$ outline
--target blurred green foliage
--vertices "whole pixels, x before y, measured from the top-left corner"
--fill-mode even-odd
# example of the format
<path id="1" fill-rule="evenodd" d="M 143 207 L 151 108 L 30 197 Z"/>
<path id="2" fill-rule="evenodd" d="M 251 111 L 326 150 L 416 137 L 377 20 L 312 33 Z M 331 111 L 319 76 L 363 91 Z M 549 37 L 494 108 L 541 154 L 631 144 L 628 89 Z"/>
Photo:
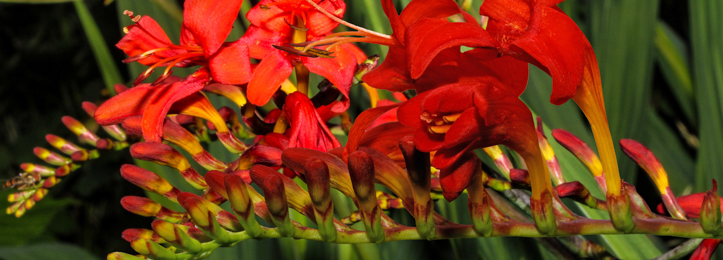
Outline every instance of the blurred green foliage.
<path id="1" fill-rule="evenodd" d="M 633 138 L 648 146 L 658 156 L 670 175 L 673 190 L 679 195 L 702 191 L 710 187 L 710 178 L 721 179 L 720 161 L 723 145 L 723 32 L 718 27 L 723 24 L 723 2 L 708 0 L 568 0 L 560 5 L 578 24 L 587 35 L 596 51 L 600 65 L 608 114 L 614 138 Z M 75 140 L 60 122 L 60 116 L 69 115 L 95 127 L 79 106 L 82 101 L 100 101 L 109 96 L 107 89 L 116 80 L 128 82 L 145 69 L 137 64 L 127 65 L 120 62 L 125 56 L 112 45 L 122 37 L 122 27 L 130 24 L 130 19 L 121 12 L 127 9 L 155 18 L 172 39 L 178 39 L 181 0 L 118 0 L 105 7 L 100 1 L 34 5 L 17 3 L 36 3 L 44 1 L 0 0 L 0 178 L 11 178 L 19 172 L 19 163 L 40 161 L 31 154 L 34 146 L 45 146 L 44 135 L 50 133 Z M 119 235 L 125 228 L 150 228 L 150 220 L 125 212 L 118 203 L 122 196 L 144 194 L 141 190 L 125 181 L 118 174 L 119 165 L 133 162 L 126 152 L 105 153 L 100 160 L 93 161 L 66 178 L 20 220 L 6 214 L 0 217 L 0 256 L 4 259 L 58 259 L 63 256 L 79 259 L 102 259 L 111 251 L 134 252 Z M 440 241 L 409 241 L 372 245 L 331 245 L 318 242 L 287 239 L 242 242 L 235 247 L 218 249 L 209 259 L 237 259 L 242 257 L 254 259 L 477 259 L 556 259 L 542 244 L 530 238 L 483 238 Z M 550 77 L 533 67 L 528 88 L 521 98 L 552 128 L 565 128 L 594 146 L 586 121 L 572 102 L 557 107 L 548 102 L 551 84 Z M 683 240 L 628 236 L 608 237 L 594 236 L 589 239 L 604 245 L 616 256 L 627 259 L 643 259 L 653 257 Z M 386 33 L 391 32 L 377 0 L 348 0 L 347 19 L 355 24 Z M 657 205 L 660 201 L 652 182 L 618 150 L 622 175 L 625 181 L 634 183 L 649 205 Z M 437 203 L 438 210 L 453 221 L 469 223 L 465 199 L 461 198 L 453 203 Z M 557 149 L 561 164 L 569 179 L 585 181 L 586 170 L 566 151 Z M 340 196 L 334 200 L 340 215 L 347 213 L 352 204 Z M 230 38 L 240 36 L 248 22 L 240 18 Z M 386 47 L 363 45 L 368 54 L 385 54 Z M 406 212 L 393 212 L 392 216 L 404 223 L 414 223 Z M 482 0 L 473 0 L 470 12 L 475 13 Z M 352 97 L 362 97 L 361 91 L 352 90 Z M 397 11 L 410 0 L 400 0 Z M 244 3 L 246 11 L 255 1 Z M 0 207 L 5 208 L 9 203 L 2 201 Z M 585 214 L 601 215 L 588 210 Z"/>

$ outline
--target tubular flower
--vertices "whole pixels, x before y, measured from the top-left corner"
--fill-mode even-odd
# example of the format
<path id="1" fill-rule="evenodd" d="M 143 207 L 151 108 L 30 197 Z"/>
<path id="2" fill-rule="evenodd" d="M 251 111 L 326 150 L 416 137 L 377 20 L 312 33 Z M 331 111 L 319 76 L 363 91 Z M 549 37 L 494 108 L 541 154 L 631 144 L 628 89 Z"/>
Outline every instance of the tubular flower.
<path id="1" fill-rule="evenodd" d="M 424 152 L 436 151 L 432 163 L 434 167 L 442 169 L 442 173 L 448 172 L 452 175 L 441 176 L 442 188 L 449 199 L 456 197 L 466 186 L 474 171 L 445 171 L 463 159 L 470 160 L 475 156 L 469 156 L 474 149 L 501 144 L 506 145 L 521 154 L 527 163 L 532 176 L 533 198 L 539 200 L 543 191 L 552 189 L 550 178 L 537 144 L 537 136 L 529 109 L 518 98 L 521 89 L 508 89 L 497 83 L 488 82 L 469 85 L 450 84 L 423 93 L 407 101 L 399 108 L 398 115 L 400 123 L 417 129 L 414 135 L 414 139 L 417 149 Z M 445 177 L 455 181 L 446 183 Z"/>
<path id="2" fill-rule="evenodd" d="M 338 113 L 344 111 L 349 105 L 348 94 L 356 68 L 359 59 L 364 60 L 365 56 L 358 48 L 350 44 L 332 46 L 327 50 L 313 49 L 305 53 L 288 45 L 322 39 L 332 31 L 338 24 L 303 0 L 263 0 L 246 14 L 251 24 L 247 32 L 240 40 L 249 46 L 250 57 L 262 60 L 253 73 L 248 86 L 247 95 L 250 102 L 255 105 L 264 105 L 279 88 L 282 82 L 291 75 L 293 68 L 297 69 L 297 76 L 311 72 L 318 74 L 326 78 L 338 88 L 344 96 L 340 106 L 333 109 Z M 345 11 L 346 5 L 343 0 L 326 0 L 319 3 L 322 8 L 336 17 L 342 17 Z M 299 85 L 299 89 L 305 89 Z"/>
<path id="3" fill-rule="evenodd" d="M 243 84 L 248 82 L 251 73 L 250 62 L 248 56 L 248 48 L 240 42 L 224 43 L 243 1 L 213 1 L 189 0 L 184 3 L 184 18 L 180 41 L 180 45 L 174 45 L 157 23 L 151 17 L 135 17 L 136 24 L 129 26 L 126 35 L 116 46 L 132 57 L 125 60 L 127 62 L 137 61 L 142 64 L 151 66 L 133 82 L 135 86 L 146 78 L 159 66 L 167 66 L 162 76 L 144 90 L 135 91 L 131 90 L 124 92 L 105 103 L 96 111 L 95 120 L 104 125 L 110 123 L 110 118 L 119 116 L 110 112 L 120 104 L 129 102 L 128 98 L 142 99 L 144 128 L 143 135 L 147 141 L 160 142 L 162 123 L 173 103 L 201 90 L 211 80 L 226 84 Z M 171 74 L 171 67 L 187 67 L 201 64 L 203 67 L 185 79 L 168 84 L 162 84 Z M 155 90 L 148 91 L 151 87 Z"/>
<path id="4" fill-rule="evenodd" d="M 283 111 L 285 116 L 290 123 L 290 127 L 287 133 L 289 137 L 289 148 L 306 148 L 326 152 L 334 148 L 341 146 L 320 116 L 307 96 L 299 92 L 295 92 L 287 96 Z"/>
<path id="5" fill-rule="evenodd" d="M 588 40 L 572 19 L 556 6 L 562 0 L 490 0 L 484 2 L 479 12 L 488 18 L 485 28 L 464 25 L 442 21 L 425 20 L 407 28 L 407 57 L 412 80 L 421 77 L 433 61 L 443 50 L 461 45 L 496 50 L 501 56 L 510 56 L 516 59 L 534 64 L 552 76 L 553 80 L 552 103 L 559 105 L 572 98 L 578 104 L 589 120 L 602 158 L 609 194 L 619 196 L 621 186 L 615 155 L 604 106 L 599 70 L 594 52 Z"/>

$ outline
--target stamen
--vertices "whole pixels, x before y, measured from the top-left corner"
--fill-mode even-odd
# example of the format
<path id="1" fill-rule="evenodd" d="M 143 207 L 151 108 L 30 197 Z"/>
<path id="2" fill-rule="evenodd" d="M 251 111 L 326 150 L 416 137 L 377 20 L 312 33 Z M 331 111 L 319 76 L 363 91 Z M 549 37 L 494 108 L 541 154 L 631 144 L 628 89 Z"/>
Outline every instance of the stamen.
<path id="1" fill-rule="evenodd" d="M 389 35 L 385 35 L 387 34 L 380 33 L 363 28 L 347 22 L 331 14 L 324 9 L 322 8 L 311 0 L 304 0 L 308 3 L 318 10 L 318 11 L 322 13 L 334 21 L 344 25 L 348 27 L 362 32 L 366 32 L 373 35 L 383 38 L 387 39 L 391 39 L 393 38 Z"/>
<path id="2" fill-rule="evenodd" d="M 430 126 L 429 125 L 428 130 L 430 133 L 439 134 L 443 134 L 447 132 L 448 132 L 452 125 L 443 125 L 439 126 Z"/>
<path id="3" fill-rule="evenodd" d="M 451 115 L 443 116 L 443 119 L 445 123 L 452 123 L 456 121 L 461 115 L 461 113 L 456 114 Z"/>

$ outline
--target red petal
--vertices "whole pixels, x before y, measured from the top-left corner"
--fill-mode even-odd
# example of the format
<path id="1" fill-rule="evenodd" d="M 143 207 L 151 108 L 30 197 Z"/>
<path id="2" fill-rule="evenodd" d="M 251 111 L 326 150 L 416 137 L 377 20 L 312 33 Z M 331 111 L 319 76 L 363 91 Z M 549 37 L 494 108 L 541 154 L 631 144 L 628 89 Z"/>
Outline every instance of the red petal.
<path id="1" fill-rule="evenodd" d="M 530 18 L 530 3 L 526 0 L 485 0 L 480 9 L 480 14 L 489 17 L 486 29 L 492 36 L 502 44 L 504 48 L 507 48 L 508 44 L 516 39 L 527 29 Z"/>
<path id="2" fill-rule="evenodd" d="M 478 168 L 477 164 L 478 160 L 474 154 L 468 154 L 465 158 L 460 160 L 457 164 L 441 170 L 440 175 L 440 182 L 446 200 L 451 201 L 458 197 L 467 186 L 474 172 Z"/>
<path id="3" fill-rule="evenodd" d="M 375 88 L 383 89 L 391 91 L 402 91 L 415 88 L 414 81 L 409 74 L 407 67 L 407 61 L 405 49 L 399 47 L 391 46 L 385 59 L 378 67 L 363 76 L 362 80 L 371 86 Z"/>
<path id="4" fill-rule="evenodd" d="M 312 102 L 307 96 L 299 92 L 295 92 L 287 96 L 283 109 L 287 119 L 290 123 L 289 148 L 307 148 L 325 152 L 333 148 L 341 146 L 325 124 L 321 119 L 316 111 Z"/>
<path id="5" fill-rule="evenodd" d="M 450 148 L 463 143 L 469 143 L 480 136 L 481 132 L 480 131 L 484 129 L 484 122 L 480 122 L 480 118 L 475 108 L 467 108 L 462 114 L 452 125 L 444 137 L 445 147 Z"/>
<path id="6" fill-rule="evenodd" d="M 143 84 L 122 92 L 100 105 L 94 115 L 95 120 L 101 125 L 109 125 L 121 123 L 125 119 L 131 116 L 141 115 L 154 96 L 160 91 L 163 90 L 167 86 L 157 86 L 153 87 L 148 84 Z"/>
<path id="7" fill-rule="evenodd" d="M 279 45 L 285 43 L 280 41 L 284 38 L 284 35 L 270 31 L 254 26 L 250 26 L 244 35 L 238 41 L 246 44 L 249 49 L 249 53 L 252 58 L 258 59 L 262 59 L 270 53 L 276 50 L 272 45 L 273 44 Z"/>
<path id="8" fill-rule="evenodd" d="M 254 26 L 282 35 L 288 35 L 292 33 L 292 29 L 287 23 L 294 23 L 294 17 L 290 17 L 291 14 L 273 4 L 276 0 L 264 0 L 261 1 L 247 12 L 246 17 L 251 23 Z M 265 6 L 269 8 L 263 8 L 260 6 Z"/>
<path id="9" fill-rule="evenodd" d="M 529 67 L 527 63 L 513 58 L 509 56 L 503 56 L 499 58 L 488 59 L 492 56 L 495 57 L 499 54 L 496 50 L 484 49 L 476 49 L 464 53 L 469 59 L 476 59 L 494 73 L 497 79 L 510 91 L 511 96 L 519 97 L 524 91 L 528 83 Z"/>
<path id="10" fill-rule="evenodd" d="M 372 122 L 387 111 L 399 106 L 399 104 L 394 104 L 396 105 L 382 106 L 366 110 L 359 115 L 353 125 L 348 135 L 348 139 L 346 147 L 344 151 L 345 157 L 349 154 L 357 150 L 358 145 L 364 133 Z"/>
<path id="11" fill-rule="evenodd" d="M 435 57 L 442 51 L 448 48 L 459 46 L 482 47 L 494 47 L 496 46 L 491 36 L 485 30 L 478 26 L 468 23 L 452 23 L 436 19 L 422 19 L 409 28 L 407 36 L 407 52 L 411 77 L 415 79 L 421 76 Z"/>
<path id="12" fill-rule="evenodd" d="M 208 72 L 204 70 L 200 70 L 189 76 L 183 81 L 174 83 L 164 89 L 164 91 L 154 96 L 152 102 L 148 104 L 143 114 L 142 125 L 144 139 L 149 142 L 160 142 L 162 131 L 162 125 L 168 111 L 175 102 L 194 93 L 201 90 L 209 78 Z"/>
<path id="13" fill-rule="evenodd" d="M 395 8 L 393 0 L 382 0 L 382 7 L 386 16 L 389 20 L 393 32 L 393 36 L 402 44 L 404 44 L 404 37 L 406 28 Z"/>
<path id="14" fill-rule="evenodd" d="M 246 45 L 238 41 L 223 47 L 209 59 L 209 63 L 210 71 L 214 80 L 219 83 L 237 85 L 248 83 L 251 77 L 251 67 L 249 57 L 249 51 Z"/>
<path id="15" fill-rule="evenodd" d="M 290 63 L 280 51 L 273 51 L 262 60 L 255 70 L 247 89 L 247 93 L 250 104 L 251 103 L 258 106 L 262 106 L 266 104 L 274 93 L 279 89 L 282 82 L 291 75 L 292 67 Z"/>
<path id="16" fill-rule="evenodd" d="M 468 152 L 475 148 L 474 146 L 476 145 L 473 141 L 468 143 L 464 143 L 453 147 L 447 148 L 442 148 L 438 149 L 434 156 L 432 161 L 432 165 L 436 168 L 442 169 L 447 168 L 451 166 L 460 160 L 460 158 L 468 154 Z"/>
<path id="17" fill-rule="evenodd" d="M 315 9 L 311 11 L 307 12 L 307 22 L 306 27 L 310 29 L 307 32 L 309 38 L 311 38 L 324 35 L 330 32 L 339 25 L 338 23 L 332 20 L 328 17 Z M 345 12 L 346 6 L 345 1 L 333 1 L 322 1 L 319 5 L 325 10 L 339 18 L 342 18 Z"/>
<path id="18" fill-rule="evenodd" d="M 471 16 L 465 12 L 453 1 L 427 0 L 416 0 L 409 3 L 403 10 L 400 17 L 402 21 L 406 26 L 410 26 L 414 23 L 423 18 L 444 19 L 456 14 L 463 14 L 468 23 L 476 24 L 476 20 Z"/>
<path id="19" fill-rule="evenodd" d="M 196 43 L 203 47 L 205 56 L 210 57 L 219 49 L 226 39 L 232 28 L 233 23 L 236 19 L 242 4 L 244 0 L 186 0 L 184 4 L 184 15 L 183 28 L 189 31 L 193 36 Z"/>
<path id="20" fill-rule="evenodd" d="M 371 128 L 367 130 L 359 144 L 359 146 L 364 146 L 373 148 L 385 154 L 399 164 L 404 166 L 404 160 L 399 147 L 399 143 L 402 137 L 412 135 L 416 132 L 417 128 L 408 127 L 404 126 L 397 122 L 390 122 L 392 123 L 387 123 Z"/>
<path id="21" fill-rule="evenodd" d="M 558 106 L 573 97 L 582 80 L 586 51 L 590 45 L 584 35 L 573 21 L 566 15 L 552 8 L 544 7 L 534 8 L 529 30 L 513 43 L 530 55 L 548 70 L 553 79 L 553 89 L 550 101 Z"/>
<path id="22" fill-rule="evenodd" d="M 328 50 L 334 52 L 335 58 L 302 58 L 302 60 L 309 71 L 320 75 L 327 79 L 336 86 L 345 97 L 348 97 L 348 95 L 357 66 L 357 61 L 354 52 L 349 51 L 345 46 L 337 46 L 332 50 Z"/>
<path id="23" fill-rule="evenodd" d="M 128 56 L 133 57 L 150 50 L 166 47 L 173 44 L 167 35 L 154 19 L 148 16 L 143 16 L 116 45 L 116 47 L 124 51 Z M 148 57 L 137 61 L 145 65 L 151 65 L 156 63 L 166 57 L 174 56 L 186 52 L 183 50 L 174 49 L 172 50 L 159 51 Z"/>

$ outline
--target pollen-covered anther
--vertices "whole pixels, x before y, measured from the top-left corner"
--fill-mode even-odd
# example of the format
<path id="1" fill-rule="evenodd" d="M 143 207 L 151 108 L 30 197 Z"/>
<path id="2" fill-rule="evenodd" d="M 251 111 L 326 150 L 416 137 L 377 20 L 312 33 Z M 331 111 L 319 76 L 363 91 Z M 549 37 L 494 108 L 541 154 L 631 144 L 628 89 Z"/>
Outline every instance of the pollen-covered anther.
<path id="1" fill-rule="evenodd" d="M 461 113 L 456 114 L 448 115 L 442 117 L 444 122 L 447 123 L 454 123 L 461 115 Z"/>
<path id="2" fill-rule="evenodd" d="M 431 126 L 428 127 L 428 131 L 431 133 L 436 134 L 445 134 L 450 129 L 452 125 L 448 124 L 447 125 Z"/>

